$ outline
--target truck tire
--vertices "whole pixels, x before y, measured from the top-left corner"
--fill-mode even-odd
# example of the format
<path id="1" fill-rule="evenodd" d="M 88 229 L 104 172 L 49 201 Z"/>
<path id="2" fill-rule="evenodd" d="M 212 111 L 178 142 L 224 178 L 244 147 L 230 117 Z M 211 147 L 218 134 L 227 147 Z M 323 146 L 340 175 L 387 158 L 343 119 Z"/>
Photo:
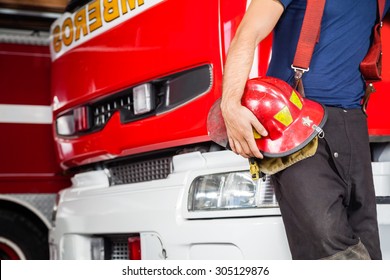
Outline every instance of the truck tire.
<path id="1" fill-rule="evenodd" d="M 23 215 L 19 213 L 6 210 L 0 209 L 0 260 L 13 259 L 23 259 L 40 260 L 49 259 L 48 239 L 47 231 L 43 230 L 37 225 Z"/>

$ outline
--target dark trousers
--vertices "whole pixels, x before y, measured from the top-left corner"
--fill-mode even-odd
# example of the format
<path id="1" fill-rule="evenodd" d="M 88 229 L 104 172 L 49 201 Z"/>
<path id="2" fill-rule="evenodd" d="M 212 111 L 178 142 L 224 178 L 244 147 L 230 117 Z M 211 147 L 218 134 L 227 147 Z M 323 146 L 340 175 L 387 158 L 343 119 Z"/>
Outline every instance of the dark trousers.
<path id="1" fill-rule="evenodd" d="M 331 107 L 327 107 L 328 119 L 324 127 L 325 137 L 319 140 L 319 145 L 316 153 L 313 157 L 305 159 L 282 171 L 272 176 L 272 179 L 282 215 L 293 260 L 294 259 L 310 259 L 333 258 L 361 258 L 358 256 L 350 256 L 343 252 L 355 252 L 354 247 L 363 244 L 363 251 L 368 252 L 371 259 L 381 259 L 376 210 L 376 205 L 373 181 L 366 117 L 360 109 L 345 110 Z"/>

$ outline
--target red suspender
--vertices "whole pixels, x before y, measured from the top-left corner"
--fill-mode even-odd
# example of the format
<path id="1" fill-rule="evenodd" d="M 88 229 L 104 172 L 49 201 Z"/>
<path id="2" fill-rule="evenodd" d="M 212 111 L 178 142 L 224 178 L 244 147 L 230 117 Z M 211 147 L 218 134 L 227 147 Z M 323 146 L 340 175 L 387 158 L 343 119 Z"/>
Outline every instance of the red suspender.
<path id="1" fill-rule="evenodd" d="M 322 16 L 326 0 L 307 0 L 307 5 L 304 18 L 296 51 L 293 63 L 293 68 L 304 71 L 308 71 L 314 48 L 316 43 L 318 42 L 320 34 Z"/>
<path id="2" fill-rule="evenodd" d="M 302 83 L 302 75 L 309 70 L 309 67 L 315 45 L 319 39 L 323 12 L 326 0 L 307 0 L 307 5 L 294 59 L 293 63 L 291 66 L 295 72 L 295 86 L 300 93 L 304 96 L 304 91 Z M 385 5 L 386 0 L 377 0 L 378 6 L 379 22 L 374 26 L 373 42 L 366 56 L 360 64 L 360 70 L 368 85 L 367 86 L 366 94 L 363 100 L 363 109 L 365 112 L 370 93 L 376 90 L 373 87 L 372 82 L 381 80 L 381 70 L 382 48 L 380 34 L 380 30 L 384 13 Z"/>
<path id="3" fill-rule="evenodd" d="M 363 111 L 366 112 L 367 105 L 371 94 L 376 91 L 372 83 L 378 81 L 382 79 L 381 73 L 382 67 L 382 54 L 381 33 L 382 21 L 384 13 L 385 5 L 385 0 L 378 0 L 378 10 L 379 18 L 377 23 L 374 27 L 373 34 L 373 41 L 368 52 L 366 56 L 363 60 L 360 65 L 360 70 L 366 82 L 366 90 L 365 94 L 363 98 L 362 107 Z"/>
<path id="4" fill-rule="evenodd" d="M 307 4 L 302 26 L 293 63 L 291 66 L 295 72 L 295 88 L 299 91 L 302 96 L 304 96 L 304 90 L 301 79 L 303 74 L 308 71 L 315 45 L 318 42 L 320 34 L 322 16 L 326 0 L 307 0 Z"/>

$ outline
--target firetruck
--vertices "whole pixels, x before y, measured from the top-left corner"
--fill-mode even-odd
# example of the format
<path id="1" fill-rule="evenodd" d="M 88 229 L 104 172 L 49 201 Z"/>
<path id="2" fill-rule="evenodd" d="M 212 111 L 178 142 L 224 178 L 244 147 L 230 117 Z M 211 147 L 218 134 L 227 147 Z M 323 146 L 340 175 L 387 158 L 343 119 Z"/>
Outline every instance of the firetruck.
<path id="1" fill-rule="evenodd" d="M 51 63 L 48 40 L 48 34 L 35 34 L 31 31 L 0 30 L 0 129 L 1 133 L 0 142 L 0 259 L 49 259 L 48 232 L 52 225 L 51 221 L 57 191 L 70 186 L 70 181 L 58 164 L 52 132 L 52 116 L 50 86 L 50 73 Z"/>
<path id="2" fill-rule="evenodd" d="M 52 64 L 53 126 L 56 146 L 62 167 L 74 174 L 71 187 L 60 191 L 49 239 L 51 259 L 158 259 L 291 259 L 278 205 L 269 179 L 252 181 L 247 160 L 213 143 L 208 136 L 206 121 L 211 106 L 221 95 L 221 79 L 227 50 L 249 2 L 245 0 L 103 0 L 81 1 L 70 1 L 66 12 L 51 27 L 50 47 Z M 377 85 L 377 91 L 371 98 L 368 115 L 371 137 L 379 226 L 384 258 L 390 259 L 390 124 L 385 102 L 389 105 L 390 69 L 390 58 L 384 54 L 384 80 Z M 259 44 L 251 73 L 252 77 L 265 75 L 270 55 L 271 36 Z M 383 29 L 385 39 L 390 30 L 386 23 Z M 385 40 L 384 47 L 390 49 L 390 40 Z"/>

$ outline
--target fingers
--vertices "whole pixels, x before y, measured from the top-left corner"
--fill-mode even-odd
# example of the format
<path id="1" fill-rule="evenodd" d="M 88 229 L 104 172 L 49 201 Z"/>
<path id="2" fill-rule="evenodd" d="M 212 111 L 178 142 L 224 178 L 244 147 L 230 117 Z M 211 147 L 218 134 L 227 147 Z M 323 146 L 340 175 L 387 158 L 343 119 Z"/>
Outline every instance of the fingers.
<path id="1" fill-rule="evenodd" d="M 229 140 L 229 144 L 233 152 L 242 156 L 245 158 L 255 157 L 258 158 L 263 158 L 263 156 L 259 150 L 254 140 L 252 141 L 248 141 L 246 140 L 242 141 L 234 140 L 230 138 Z"/>
<path id="2" fill-rule="evenodd" d="M 243 156 L 245 158 L 253 157 L 251 150 L 249 149 L 249 145 L 245 144 L 245 141 L 239 141 L 229 138 L 229 143 L 232 150 L 234 152 L 239 155 Z"/>
<path id="3" fill-rule="evenodd" d="M 233 106 L 228 110 L 224 111 L 224 118 L 226 126 L 229 144 L 231 149 L 236 153 L 246 158 L 252 157 L 263 158 L 263 156 L 259 150 L 254 139 L 253 128 L 255 128 L 262 136 L 266 136 L 267 132 L 250 110 L 240 104 L 239 106 Z"/>
<path id="4" fill-rule="evenodd" d="M 251 139 L 247 141 L 248 148 L 250 151 L 249 157 L 263 158 L 263 156 L 260 152 L 253 137 Z"/>

